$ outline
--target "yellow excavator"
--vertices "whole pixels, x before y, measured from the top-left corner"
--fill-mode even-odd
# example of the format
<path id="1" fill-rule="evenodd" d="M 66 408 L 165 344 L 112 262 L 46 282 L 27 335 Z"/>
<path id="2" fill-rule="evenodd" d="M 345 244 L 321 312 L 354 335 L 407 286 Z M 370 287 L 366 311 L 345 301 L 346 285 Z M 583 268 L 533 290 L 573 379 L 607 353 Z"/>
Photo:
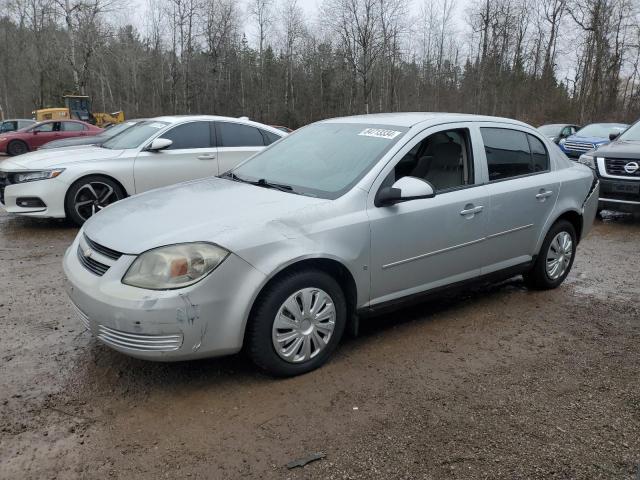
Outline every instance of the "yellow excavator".
<path id="1" fill-rule="evenodd" d="M 71 119 L 81 120 L 95 125 L 102 128 L 110 125 L 125 122 L 125 117 L 124 112 L 120 111 L 112 113 L 96 112 L 91 112 L 91 101 L 89 96 L 83 95 L 63 95 L 65 107 L 40 109 L 33 112 L 33 116 L 36 121 Z"/>

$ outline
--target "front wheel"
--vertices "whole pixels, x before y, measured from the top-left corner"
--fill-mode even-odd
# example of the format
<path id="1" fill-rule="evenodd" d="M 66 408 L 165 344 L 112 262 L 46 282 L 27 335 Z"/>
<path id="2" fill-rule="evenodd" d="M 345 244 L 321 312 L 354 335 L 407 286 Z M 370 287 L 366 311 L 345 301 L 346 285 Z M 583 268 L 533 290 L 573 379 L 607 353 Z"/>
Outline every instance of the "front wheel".
<path id="1" fill-rule="evenodd" d="M 568 274 L 572 266 L 574 260 L 577 243 L 575 229 L 571 223 L 565 220 L 559 220 L 551 227 L 546 236 L 542 245 L 540 252 L 532 269 L 524 275 L 525 283 L 531 288 L 543 290 L 556 288 L 562 283 Z"/>
<path id="2" fill-rule="evenodd" d="M 80 226 L 93 215 L 109 205 L 124 198 L 124 193 L 121 187 L 114 181 L 110 178 L 98 175 L 92 175 L 81 179 L 75 182 L 68 190 L 65 201 L 65 207 L 67 218 L 77 225 Z"/>
<path id="3" fill-rule="evenodd" d="M 323 271 L 315 270 L 301 270 L 288 273 L 276 280 L 262 292 L 255 305 L 247 328 L 246 343 L 248 354 L 256 365 L 270 375 L 279 376 L 291 376 L 305 373 L 317 368 L 326 362 L 338 345 L 345 328 L 347 313 L 346 302 L 343 291 L 335 279 Z"/>
<path id="4" fill-rule="evenodd" d="M 18 140 L 14 140 L 9 143 L 7 147 L 7 153 L 11 156 L 16 156 L 24 154 L 29 152 L 29 147 L 25 142 Z"/>

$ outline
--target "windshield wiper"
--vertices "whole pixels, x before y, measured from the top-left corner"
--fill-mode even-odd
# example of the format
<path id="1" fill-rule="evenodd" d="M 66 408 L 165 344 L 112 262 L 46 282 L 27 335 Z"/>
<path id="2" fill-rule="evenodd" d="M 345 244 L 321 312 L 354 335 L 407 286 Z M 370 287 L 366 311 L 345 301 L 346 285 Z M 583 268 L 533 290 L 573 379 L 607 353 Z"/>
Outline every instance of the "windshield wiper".
<path id="1" fill-rule="evenodd" d="M 225 173 L 220 177 L 224 178 L 228 178 L 232 180 L 253 185 L 266 188 L 270 188 L 290 193 L 297 193 L 292 187 L 288 185 L 269 182 L 263 178 L 256 181 L 247 180 L 241 177 L 230 171 Z"/>

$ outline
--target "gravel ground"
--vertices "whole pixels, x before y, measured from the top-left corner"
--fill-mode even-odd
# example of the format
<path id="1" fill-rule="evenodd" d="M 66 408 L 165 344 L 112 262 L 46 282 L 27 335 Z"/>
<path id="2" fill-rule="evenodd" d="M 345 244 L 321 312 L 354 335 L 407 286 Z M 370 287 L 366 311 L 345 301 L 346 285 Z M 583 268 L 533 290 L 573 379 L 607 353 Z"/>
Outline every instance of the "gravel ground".
<path id="1" fill-rule="evenodd" d="M 472 289 L 467 294 L 446 297 L 366 321 L 358 338 L 345 340 L 334 359 L 322 369 L 294 379 L 276 380 L 259 375 L 242 356 L 173 364 L 150 363 L 129 358 L 103 347 L 85 332 L 70 310 L 63 288 L 61 257 L 77 231 L 59 222 L 0 217 L 0 479 L 137 478 L 288 478 L 357 479 L 594 478 L 640 479 L 640 220 L 627 216 L 607 216 L 580 245 L 571 276 L 560 289 L 547 292 L 529 292 L 518 278 L 497 285 Z M 326 458 L 289 471 L 285 463 L 321 451 Z"/>

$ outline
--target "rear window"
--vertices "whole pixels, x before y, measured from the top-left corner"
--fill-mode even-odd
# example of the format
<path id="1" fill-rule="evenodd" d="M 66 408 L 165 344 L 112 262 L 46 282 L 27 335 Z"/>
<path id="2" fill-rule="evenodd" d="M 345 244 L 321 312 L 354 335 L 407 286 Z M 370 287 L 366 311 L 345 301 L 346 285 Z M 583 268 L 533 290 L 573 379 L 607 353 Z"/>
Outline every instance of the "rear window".
<path id="1" fill-rule="evenodd" d="M 494 181 L 545 171 L 549 169 L 549 159 L 547 151 L 543 143 L 532 135 L 519 131 L 501 128 L 481 128 L 488 166 L 489 180 Z"/>
<path id="2" fill-rule="evenodd" d="M 218 122 L 217 124 L 219 140 L 219 146 L 224 147 L 238 147 L 261 146 L 265 146 L 265 140 L 259 129 L 246 125 L 227 122 Z"/>

